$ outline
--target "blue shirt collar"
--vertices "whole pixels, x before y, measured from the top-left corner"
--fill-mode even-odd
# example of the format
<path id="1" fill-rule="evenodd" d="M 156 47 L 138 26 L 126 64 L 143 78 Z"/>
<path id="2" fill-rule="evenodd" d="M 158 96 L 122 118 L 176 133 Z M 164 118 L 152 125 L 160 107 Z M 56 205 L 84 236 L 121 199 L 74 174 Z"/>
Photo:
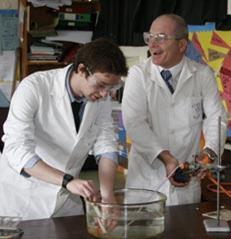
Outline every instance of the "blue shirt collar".
<path id="1" fill-rule="evenodd" d="M 70 86 L 70 78 L 73 71 L 73 64 L 68 70 L 66 75 L 65 84 L 66 89 L 68 93 L 69 98 L 71 103 L 75 101 L 79 102 L 77 103 L 84 102 L 87 100 L 85 99 L 87 98 L 83 97 L 76 99 L 74 95 L 72 93 Z"/>

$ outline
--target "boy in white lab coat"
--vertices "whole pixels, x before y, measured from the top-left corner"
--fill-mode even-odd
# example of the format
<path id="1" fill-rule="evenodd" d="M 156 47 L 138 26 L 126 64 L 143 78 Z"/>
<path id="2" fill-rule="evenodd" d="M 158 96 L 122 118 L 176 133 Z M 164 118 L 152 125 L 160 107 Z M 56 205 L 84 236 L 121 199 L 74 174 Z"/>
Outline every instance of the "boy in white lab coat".
<path id="1" fill-rule="evenodd" d="M 19 216 L 25 219 L 34 219 L 81 214 L 83 213 L 82 204 L 79 196 L 93 200 L 101 197 L 103 202 L 113 202 L 114 198 L 113 193 L 114 179 L 117 162 L 117 146 L 111 116 L 111 109 L 110 92 L 118 89 L 121 85 L 121 76 L 126 76 L 127 70 L 125 58 L 118 46 L 106 39 L 98 39 L 83 46 L 77 53 L 74 63 L 63 68 L 34 73 L 23 80 L 18 87 L 12 99 L 8 117 L 4 125 L 4 133 L 3 140 L 5 144 L 2 157 L 0 161 L 0 216 Z M 91 149 L 98 160 L 99 168 L 100 195 L 99 191 L 91 180 L 80 180 L 78 175 Z"/>

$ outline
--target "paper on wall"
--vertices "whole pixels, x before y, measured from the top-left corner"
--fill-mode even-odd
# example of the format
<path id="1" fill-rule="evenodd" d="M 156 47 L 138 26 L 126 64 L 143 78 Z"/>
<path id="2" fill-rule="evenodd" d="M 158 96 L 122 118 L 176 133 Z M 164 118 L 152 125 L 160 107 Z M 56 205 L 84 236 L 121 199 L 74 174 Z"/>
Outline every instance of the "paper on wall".
<path id="1" fill-rule="evenodd" d="M 0 9 L 17 9 L 18 7 L 18 0 L 1 0 L 0 3 Z"/>
<path id="2" fill-rule="evenodd" d="M 16 61 L 16 52 L 14 51 L 3 51 L 1 55 L 0 53 L 0 81 L 13 81 L 15 73 Z"/>
<path id="3" fill-rule="evenodd" d="M 0 104 L 7 104 L 7 101 L 10 101 L 11 97 L 12 89 L 13 82 L 15 77 L 16 61 L 16 52 L 14 51 L 3 51 L 1 55 L 0 53 L 0 87 L 1 93 L 2 95 Z"/>
<path id="4" fill-rule="evenodd" d="M 227 14 L 230 15 L 231 15 L 231 0 L 228 0 L 227 5 L 228 3 L 227 10 Z"/>

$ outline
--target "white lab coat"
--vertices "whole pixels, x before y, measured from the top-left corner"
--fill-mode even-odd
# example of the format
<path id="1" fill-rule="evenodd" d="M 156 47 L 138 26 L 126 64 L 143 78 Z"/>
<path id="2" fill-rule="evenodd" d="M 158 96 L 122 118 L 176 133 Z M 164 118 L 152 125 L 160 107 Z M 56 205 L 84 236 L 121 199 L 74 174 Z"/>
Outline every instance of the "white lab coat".
<path id="1" fill-rule="evenodd" d="M 91 148 L 95 155 L 116 151 L 116 140 L 114 136 L 114 132 L 111 115 L 111 105 L 109 97 L 105 100 L 101 100 L 97 102 L 87 102 L 78 135 L 76 132 L 70 101 L 65 85 L 65 79 L 67 70 L 70 66 L 64 68 L 41 72 L 36 73 L 28 77 L 21 82 L 13 97 L 7 120 L 4 125 L 4 137 L 5 145 L 2 157 L 0 161 L 0 215 L 16 216 L 20 216 L 26 219 L 47 218 L 58 213 L 64 202 L 68 209 L 68 192 L 59 186 L 53 185 L 36 179 L 32 177 L 26 178 L 20 175 L 20 173 L 25 164 L 36 154 L 48 164 L 62 171 L 78 177 L 81 168 Z M 78 204 L 74 210 L 82 214 L 82 205 Z M 80 203 L 80 198 L 76 196 L 75 199 Z M 72 211 L 74 203 L 69 208 Z M 69 215 L 65 211 L 62 215 Z"/>
<path id="2" fill-rule="evenodd" d="M 181 188 L 172 187 L 166 177 L 166 173 L 164 165 L 157 157 L 162 150 L 168 150 L 181 162 L 191 162 L 195 154 L 199 153 L 200 137 L 202 128 L 205 136 L 206 146 L 218 153 L 218 117 L 222 116 L 222 148 L 225 141 L 226 124 L 227 120 L 226 114 L 219 98 L 219 95 L 213 73 L 209 67 L 190 61 L 186 56 L 183 60 L 183 68 L 174 94 L 172 95 L 161 77 L 157 67 L 152 62 L 150 58 L 144 62 L 131 68 L 125 86 L 122 105 L 123 118 L 126 130 L 132 141 L 132 145 L 129 160 L 129 164 L 126 187 L 144 188 L 161 191 L 167 196 L 167 205 L 194 203 L 200 201 L 200 184 L 199 180 L 193 179 L 188 186 Z M 205 120 L 202 120 L 203 110 L 207 117 Z"/>

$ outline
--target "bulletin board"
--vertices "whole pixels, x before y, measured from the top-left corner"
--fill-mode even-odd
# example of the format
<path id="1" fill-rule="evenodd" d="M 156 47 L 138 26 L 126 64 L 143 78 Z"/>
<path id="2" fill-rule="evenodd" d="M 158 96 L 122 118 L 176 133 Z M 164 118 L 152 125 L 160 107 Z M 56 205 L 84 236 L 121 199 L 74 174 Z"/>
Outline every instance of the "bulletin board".
<path id="1" fill-rule="evenodd" d="M 0 3 L 0 62 L 0 107 L 8 107 L 13 90 L 16 70 L 17 58 L 17 48 L 19 47 L 18 26 L 18 0 L 1 0 Z"/>

